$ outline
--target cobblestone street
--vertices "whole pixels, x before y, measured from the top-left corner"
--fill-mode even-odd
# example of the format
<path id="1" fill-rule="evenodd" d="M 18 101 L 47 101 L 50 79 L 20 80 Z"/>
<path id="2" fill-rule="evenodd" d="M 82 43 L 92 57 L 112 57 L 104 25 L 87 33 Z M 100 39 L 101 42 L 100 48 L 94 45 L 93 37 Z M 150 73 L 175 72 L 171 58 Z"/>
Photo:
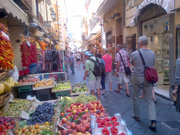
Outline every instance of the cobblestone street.
<path id="1" fill-rule="evenodd" d="M 121 113 L 123 120 L 124 118 L 127 124 L 128 128 L 128 129 L 132 131 L 133 135 L 179 135 L 180 133 L 180 128 L 178 129 L 173 129 L 165 125 L 164 122 L 169 121 L 176 122 L 176 120 L 180 121 L 180 113 L 176 112 L 172 102 L 168 100 L 156 95 L 157 101 L 156 105 L 157 115 L 157 130 L 156 132 L 152 132 L 148 127 L 149 123 L 148 116 L 148 110 L 146 101 L 143 99 L 140 100 L 140 107 L 141 105 L 140 114 L 141 112 L 140 117 L 141 121 L 139 122 L 135 121 L 132 117 L 133 110 L 132 105 L 132 89 L 130 86 L 130 91 L 131 97 L 126 97 L 126 93 L 124 89 L 120 94 L 114 92 L 112 93 L 109 92 L 109 88 L 106 82 L 106 93 L 105 95 L 101 97 L 102 103 L 107 110 L 108 114 L 113 117 L 114 113 Z M 78 83 L 83 81 L 84 71 L 81 64 L 81 66 L 79 67 L 75 67 L 75 75 L 72 75 L 69 67 L 68 71 L 69 77 L 72 83 Z M 117 89 L 117 81 L 115 76 L 113 76 L 113 90 Z"/>

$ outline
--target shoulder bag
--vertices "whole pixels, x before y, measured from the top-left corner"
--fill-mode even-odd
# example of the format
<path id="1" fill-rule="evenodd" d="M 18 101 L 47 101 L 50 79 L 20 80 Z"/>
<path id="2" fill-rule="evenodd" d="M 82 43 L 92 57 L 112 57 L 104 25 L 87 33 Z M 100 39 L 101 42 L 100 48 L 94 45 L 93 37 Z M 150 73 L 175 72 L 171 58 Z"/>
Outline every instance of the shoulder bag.
<path id="1" fill-rule="evenodd" d="M 125 72 L 127 76 L 132 74 L 132 73 L 129 66 L 126 66 L 123 60 L 121 53 L 119 51 L 119 54 L 121 58 L 124 68 Z"/>
<path id="2" fill-rule="evenodd" d="M 140 51 L 139 49 L 138 51 L 143 63 L 145 71 L 145 76 L 146 80 L 150 82 L 151 83 L 156 83 L 158 81 L 158 77 L 157 70 L 154 68 L 153 68 L 146 66 L 144 59 L 141 52 Z"/>

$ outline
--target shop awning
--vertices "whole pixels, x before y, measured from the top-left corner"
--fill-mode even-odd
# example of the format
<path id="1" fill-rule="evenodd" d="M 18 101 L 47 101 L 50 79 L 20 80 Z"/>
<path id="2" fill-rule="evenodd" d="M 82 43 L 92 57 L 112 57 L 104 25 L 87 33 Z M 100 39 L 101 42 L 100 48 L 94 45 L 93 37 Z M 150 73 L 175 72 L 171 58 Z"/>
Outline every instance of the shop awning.
<path id="1" fill-rule="evenodd" d="M 174 10 L 174 0 L 144 0 L 137 8 L 136 12 L 135 12 L 134 16 L 129 25 L 131 27 L 136 26 L 137 19 L 140 14 L 142 9 L 148 5 L 151 4 L 155 4 L 161 6 L 163 9 L 164 7 L 164 9 L 167 13 L 168 14 L 172 13 L 172 10 Z"/>
<path id="2" fill-rule="evenodd" d="M 21 22 L 26 24 L 27 26 L 29 24 L 28 21 L 27 15 L 17 4 L 12 1 L 14 0 L 0 0 L 0 9 L 5 9 L 8 14 L 12 14 L 13 16 L 14 17 L 15 17 L 19 20 L 21 20 Z"/>

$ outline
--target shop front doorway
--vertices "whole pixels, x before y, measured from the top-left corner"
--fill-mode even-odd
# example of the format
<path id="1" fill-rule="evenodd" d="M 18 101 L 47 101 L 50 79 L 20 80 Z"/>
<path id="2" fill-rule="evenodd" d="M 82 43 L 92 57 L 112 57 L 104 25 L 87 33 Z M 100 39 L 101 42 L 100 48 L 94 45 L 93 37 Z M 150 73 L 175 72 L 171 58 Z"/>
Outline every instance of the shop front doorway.
<path id="1" fill-rule="evenodd" d="M 154 88 L 156 92 L 157 93 L 158 93 L 169 98 L 169 17 L 166 15 L 163 16 L 159 17 L 142 23 L 142 34 L 147 36 L 149 40 L 148 49 L 150 49 L 154 51 L 156 55 L 155 64 L 155 68 L 156 68 L 158 72 L 159 80 L 157 84 L 156 83 Z"/>

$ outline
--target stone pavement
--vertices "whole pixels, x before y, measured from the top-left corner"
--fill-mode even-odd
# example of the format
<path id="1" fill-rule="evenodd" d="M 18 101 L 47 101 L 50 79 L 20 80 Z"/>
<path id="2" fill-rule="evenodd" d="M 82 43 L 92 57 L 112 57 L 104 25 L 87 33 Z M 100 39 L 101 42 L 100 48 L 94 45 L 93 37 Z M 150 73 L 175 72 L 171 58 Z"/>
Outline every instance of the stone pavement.
<path id="1" fill-rule="evenodd" d="M 157 114 L 157 131 L 155 132 L 151 131 L 148 127 L 149 123 L 148 116 L 148 110 L 146 101 L 143 99 L 140 100 L 140 107 L 141 105 L 140 112 L 140 117 L 141 121 L 139 122 L 135 121 L 132 117 L 133 110 L 132 105 L 132 88 L 130 88 L 130 91 L 131 97 L 126 97 L 126 93 L 123 89 L 120 94 L 114 92 L 112 93 L 109 92 L 109 88 L 106 82 L 106 93 L 101 99 L 102 103 L 107 110 L 108 114 L 112 116 L 116 113 L 121 113 L 122 118 L 125 119 L 128 129 L 132 131 L 133 135 L 180 135 L 180 126 L 179 124 L 179 129 L 175 129 L 169 128 L 170 127 L 164 125 L 163 122 L 168 121 L 176 122 L 177 119 L 180 123 L 180 113 L 176 112 L 172 102 L 168 100 L 158 96 L 156 96 L 157 100 L 156 106 Z M 82 67 L 83 66 L 79 67 L 75 67 L 75 75 L 72 75 L 69 68 L 69 77 L 72 83 L 78 83 L 83 81 L 84 71 Z M 117 89 L 117 81 L 115 75 L 113 78 L 113 90 Z"/>

